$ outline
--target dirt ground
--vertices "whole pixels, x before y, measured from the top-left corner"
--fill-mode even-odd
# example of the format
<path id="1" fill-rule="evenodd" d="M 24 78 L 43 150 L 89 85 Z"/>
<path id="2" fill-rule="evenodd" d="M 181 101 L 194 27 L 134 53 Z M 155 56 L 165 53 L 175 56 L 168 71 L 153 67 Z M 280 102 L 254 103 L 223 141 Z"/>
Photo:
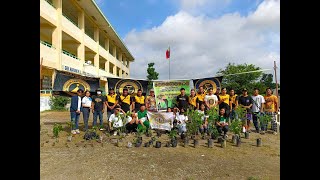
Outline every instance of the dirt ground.
<path id="1" fill-rule="evenodd" d="M 195 148 L 191 142 L 188 147 L 184 147 L 182 141 L 178 138 L 179 142 L 177 147 L 164 147 L 164 145 L 170 138 L 164 133 L 159 139 L 162 143 L 161 148 L 149 147 L 138 147 L 126 148 L 127 142 L 132 140 L 136 137 L 131 134 L 124 139 L 120 147 L 115 146 L 116 136 L 105 137 L 102 142 L 92 141 L 85 141 L 83 138 L 84 132 L 74 136 L 71 142 L 67 142 L 67 136 L 70 131 L 66 123 L 70 120 L 69 112 L 51 112 L 40 112 L 40 122 L 41 126 L 40 137 L 40 175 L 41 179 L 52 179 L 56 180 L 65 179 L 138 179 L 142 180 L 157 179 L 182 179 L 186 180 L 197 179 L 249 179 L 253 180 L 260 179 L 280 179 L 280 134 L 276 135 L 269 133 L 262 135 L 252 132 L 249 139 L 242 138 L 242 143 L 240 147 L 236 147 L 231 140 L 232 132 L 228 133 L 227 147 L 222 149 L 215 139 L 213 148 L 207 148 L 207 140 L 200 139 L 199 147 Z M 58 142 L 53 137 L 52 129 L 55 122 L 61 123 L 64 129 L 59 135 Z M 256 147 L 256 139 L 260 137 L 262 140 L 262 147 Z M 83 130 L 83 120 L 81 114 L 80 123 L 80 130 Z M 143 142 L 150 141 L 150 137 L 143 136 Z M 92 116 L 90 114 L 89 127 L 92 125 Z M 106 122 L 106 114 L 104 114 L 104 122 Z"/>

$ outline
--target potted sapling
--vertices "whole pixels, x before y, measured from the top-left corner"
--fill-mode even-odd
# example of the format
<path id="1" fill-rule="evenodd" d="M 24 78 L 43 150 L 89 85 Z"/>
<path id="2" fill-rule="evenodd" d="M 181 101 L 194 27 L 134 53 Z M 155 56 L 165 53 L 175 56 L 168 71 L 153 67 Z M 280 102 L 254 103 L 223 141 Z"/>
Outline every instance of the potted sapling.
<path id="1" fill-rule="evenodd" d="M 146 127 L 145 126 L 141 126 L 141 128 L 137 128 L 136 138 L 135 143 L 135 147 L 140 147 L 142 143 L 142 136 L 146 131 Z"/>
<path id="2" fill-rule="evenodd" d="M 56 142 L 59 142 L 58 138 L 59 136 L 59 134 L 62 130 L 62 125 L 60 124 L 55 123 L 53 127 L 53 133 L 54 137 L 56 140 Z"/>
<path id="3" fill-rule="evenodd" d="M 172 147 L 176 147 L 177 145 L 177 130 L 173 129 L 175 130 L 172 130 L 170 131 L 169 136 L 171 140 Z"/>
<path id="4" fill-rule="evenodd" d="M 67 138 L 68 143 L 69 142 L 71 142 L 72 138 L 71 130 L 72 130 L 75 124 L 73 121 L 71 122 L 67 122 L 67 125 L 69 130 Z"/>
<path id="5" fill-rule="evenodd" d="M 234 135 L 232 136 L 232 140 L 234 144 L 239 144 L 238 141 L 241 141 L 241 137 L 240 135 L 243 123 L 238 119 L 235 119 L 231 124 L 229 130 L 230 128 L 231 133 L 232 131 Z"/>

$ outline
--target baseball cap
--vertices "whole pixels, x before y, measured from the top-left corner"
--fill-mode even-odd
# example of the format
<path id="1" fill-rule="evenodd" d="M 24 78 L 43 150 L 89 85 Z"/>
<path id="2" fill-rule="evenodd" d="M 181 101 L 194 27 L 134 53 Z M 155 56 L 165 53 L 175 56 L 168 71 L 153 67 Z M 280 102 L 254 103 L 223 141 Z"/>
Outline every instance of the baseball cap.
<path id="1" fill-rule="evenodd" d="M 150 89 L 150 93 L 152 90 L 154 93 L 154 89 Z"/>

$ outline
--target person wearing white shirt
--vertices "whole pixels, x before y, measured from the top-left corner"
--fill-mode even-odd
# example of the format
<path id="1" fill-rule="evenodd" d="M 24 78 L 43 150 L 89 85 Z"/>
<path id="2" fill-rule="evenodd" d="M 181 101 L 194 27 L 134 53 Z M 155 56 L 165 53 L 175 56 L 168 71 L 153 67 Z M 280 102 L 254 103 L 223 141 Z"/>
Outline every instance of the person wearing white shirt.
<path id="1" fill-rule="evenodd" d="M 120 128 L 124 126 L 124 123 L 127 124 L 127 119 L 122 119 L 120 115 L 120 114 L 125 114 L 123 115 L 127 114 L 120 108 L 116 108 L 115 107 L 114 112 L 109 118 L 109 125 L 110 131 L 114 131 L 115 134 L 113 135 L 116 135 L 116 131 L 119 127 Z M 122 121 L 126 121 L 126 122 L 125 122 Z M 121 110 L 121 113 L 120 112 Z"/>
<path id="2" fill-rule="evenodd" d="M 200 109 L 197 111 L 201 114 L 203 114 L 201 118 L 202 122 L 202 124 L 199 128 L 201 134 L 203 133 L 207 133 L 208 127 L 207 129 L 208 123 L 207 119 L 208 117 L 209 116 L 205 115 L 205 105 L 203 104 L 201 104 Z"/>
<path id="3" fill-rule="evenodd" d="M 83 118 L 85 127 L 84 126 L 84 131 L 87 131 L 88 129 L 88 120 L 90 115 L 90 111 L 92 104 L 92 98 L 90 96 L 90 91 L 86 90 L 88 91 L 85 91 L 85 95 L 82 99 L 82 105 L 83 109 L 82 110 L 83 114 Z"/>
<path id="4" fill-rule="evenodd" d="M 217 96 L 213 94 L 213 90 L 211 87 L 209 90 L 209 94 L 205 96 L 204 100 L 205 102 L 205 106 L 206 104 L 207 109 L 210 109 L 217 106 L 218 102 L 218 100 Z"/>
<path id="5" fill-rule="evenodd" d="M 262 112 L 263 112 L 263 105 L 265 102 L 265 100 L 263 96 L 261 95 L 259 95 L 259 91 L 258 88 L 254 88 L 254 91 L 252 96 L 253 103 L 251 109 L 252 107 L 252 115 L 253 123 L 255 127 L 257 133 L 260 133 L 260 131 L 258 123 L 258 116 L 256 116 Z M 261 126 L 261 131 L 265 131 L 265 127 L 262 123 Z"/>
<path id="6" fill-rule="evenodd" d="M 184 115 L 184 110 L 182 107 L 180 115 L 178 112 L 176 113 L 177 125 L 176 127 L 178 128 L 178 133 L 181 134 L 186 132 L 187 130 L 186 126 L 186 122 L 188 119 L 188 117 Z"/>

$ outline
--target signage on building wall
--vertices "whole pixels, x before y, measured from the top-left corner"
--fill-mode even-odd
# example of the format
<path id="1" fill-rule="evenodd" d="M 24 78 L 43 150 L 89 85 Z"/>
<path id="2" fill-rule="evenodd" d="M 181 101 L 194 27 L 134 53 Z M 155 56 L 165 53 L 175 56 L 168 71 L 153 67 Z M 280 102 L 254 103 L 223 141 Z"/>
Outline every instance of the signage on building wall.
<path id="1" fill-rule="evenodd" d="M 77 69 L 67 66 L 63 65 L 63 69 L 66 71 L 72 72 L 75 73 L 81 74 L 81 71 Z"/>
<path id="2" fill-rule="evenodd" d="M 60 91 L 76 93 L 78 89 L 81 89 L 85 91 L 87 90 L 91 92 L 95 92 L 95 90 L 99 88 L 100 84 L 99 83 L 99 78 L 96 78 L 88 77 L 72 73 L 60 71 L 56 71 L 56 75 L 53 87 L 53 91 Z"/>

